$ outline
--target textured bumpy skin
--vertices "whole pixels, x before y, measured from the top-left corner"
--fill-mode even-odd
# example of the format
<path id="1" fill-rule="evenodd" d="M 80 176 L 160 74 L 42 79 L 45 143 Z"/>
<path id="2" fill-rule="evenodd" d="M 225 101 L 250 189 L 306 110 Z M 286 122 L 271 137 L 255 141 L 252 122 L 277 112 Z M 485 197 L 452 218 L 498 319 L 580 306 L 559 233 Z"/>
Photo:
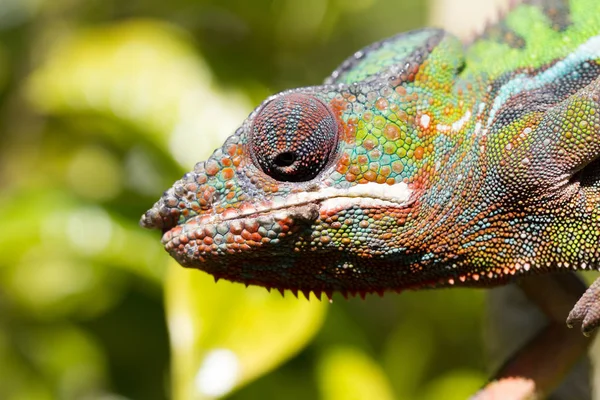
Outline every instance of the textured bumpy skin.
<path id="1" fill-rule="evenodd" d="M 578 269 L 597 269 L 600 265 L 600 109 L 600 3 L 596 0 L 536 0 L 517 5 L 503 18 L 468 45 L 442 30 L 426 29 L 401 34 L 374 44 L 352 55 L 320 86 L 290 90 L 267 98 L 213 156 L 175 183 L 142 219 L 142 226 L 162 229 L 165 249 L 182 265 L 201 269 L 218 278 L 292 291 L 350 294 L 457 285 L 480 286 L 497 285 L 527 274 Z M 597 296 L 592 291 L 575 308 L 570 322 L 583 322 L 586 329 L 597 324 L 586 318 Z"/>

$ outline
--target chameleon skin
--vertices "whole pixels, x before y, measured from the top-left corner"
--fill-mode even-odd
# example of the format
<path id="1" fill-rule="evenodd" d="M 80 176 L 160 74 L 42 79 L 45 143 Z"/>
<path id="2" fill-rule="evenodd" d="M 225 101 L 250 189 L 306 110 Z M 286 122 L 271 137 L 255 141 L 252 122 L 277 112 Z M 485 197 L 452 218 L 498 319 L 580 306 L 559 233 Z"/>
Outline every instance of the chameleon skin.
<path id="1" fill-rule="evenodd" d="M 528 274 L 600 267 L 600 208 L 600 104 L 600 4 L 595 0 L 538 0 L 516 5 L 502 20 L 487 29 L 468 46 L 444 30 L 426 29 L 401 34 L 366 47 L 347 59 L 322 85 L 285 91 L 266 99 L 214 155 L 178 180 L 142 218 L 141 225 L 162 230 L 165 249 L 183 266 L 198 268 L 219 278 L 285 290 L 343 295 L 458 285 L 491 287 Z M 587 300 L 571 320 L 583 321 L 592 302 Z M 595 326 L 593 318 L 583 328 Z"/>

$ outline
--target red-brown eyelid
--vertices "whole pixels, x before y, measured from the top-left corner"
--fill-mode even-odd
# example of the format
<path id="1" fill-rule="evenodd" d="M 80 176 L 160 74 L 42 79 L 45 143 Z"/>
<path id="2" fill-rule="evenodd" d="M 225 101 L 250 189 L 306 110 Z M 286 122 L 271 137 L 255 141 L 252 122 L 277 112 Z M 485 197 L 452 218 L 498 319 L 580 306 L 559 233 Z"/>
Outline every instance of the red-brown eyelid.
<path id="1" fill-rule="evenodd" d="M 337 146 L 339 129 L 338 120 L 333 114 L 331 108 L 315 96 L 309 93 L 284 93 L 268 103 L 259 111 L 254 120 L 250 132 L 250 150 L 253 160 L 266 174 L 279 181 L 297 182 L 310 180 L 319 174 L 328 163 L 331 154 Z"/>

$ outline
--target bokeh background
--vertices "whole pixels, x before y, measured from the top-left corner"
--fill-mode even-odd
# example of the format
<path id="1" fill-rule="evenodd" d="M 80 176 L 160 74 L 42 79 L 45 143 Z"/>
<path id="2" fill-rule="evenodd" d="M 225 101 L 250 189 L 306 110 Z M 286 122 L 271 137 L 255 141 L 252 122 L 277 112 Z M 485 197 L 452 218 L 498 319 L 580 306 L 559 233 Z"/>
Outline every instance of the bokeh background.
<path id="1" fill-rule="evenodd" d="M 363 46 L 401 31 L 424 26 L 437 7 L 420 0 L 169 0 L 0 0 L 0 399 L 199 399 L 221 397 L 232 399 L 464 399 L 486 382 L 482 328 L 484 301 L 482 291 L 459 289 L 370 296 L 365 300 L 334 297 L 333 303 L 310 300 L 222 282 L 216 284 L 206 274 L 173 265 L 159 243 L 160 233 L 141 230 L 137 220 L 172 182 L 213 151 L 267 95 L 288 88 L 319 83 L 345 58 Z M 464 13 L 455 23 L 462 28 L 469 24 Z"/>

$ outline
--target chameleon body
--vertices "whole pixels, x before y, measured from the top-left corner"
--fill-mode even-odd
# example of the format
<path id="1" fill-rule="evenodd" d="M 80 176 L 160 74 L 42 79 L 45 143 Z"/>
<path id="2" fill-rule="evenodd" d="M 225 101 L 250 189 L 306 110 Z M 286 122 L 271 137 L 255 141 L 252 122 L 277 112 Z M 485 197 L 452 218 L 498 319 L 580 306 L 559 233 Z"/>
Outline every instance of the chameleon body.
<path id="1" fill-rule="evenodd" d="M 161 229 L 165 248 L 182 266 L 198 268 L 219 278 L 297 292 L 358 294 L 447 286 L 493 286 L 536 273 L 600 268 L 600 257 L 600 89 L 600 3 L 596 0 L 539 0 L 515 5 L 509 13 L 467 45 L 441 29 L 425 29 L 404 33 L 366 47 L 349 58 L 321 85 L 285 91 L 266 99 L 208 160 L 199 163 L 179 180 L 142 218 L 142 226 Z M 583 321 L 584 329 L 596 327 L 594 290 L 586 294 L 571 317 L 571 321 Z"/>

